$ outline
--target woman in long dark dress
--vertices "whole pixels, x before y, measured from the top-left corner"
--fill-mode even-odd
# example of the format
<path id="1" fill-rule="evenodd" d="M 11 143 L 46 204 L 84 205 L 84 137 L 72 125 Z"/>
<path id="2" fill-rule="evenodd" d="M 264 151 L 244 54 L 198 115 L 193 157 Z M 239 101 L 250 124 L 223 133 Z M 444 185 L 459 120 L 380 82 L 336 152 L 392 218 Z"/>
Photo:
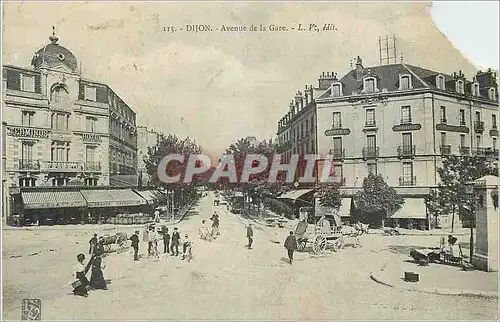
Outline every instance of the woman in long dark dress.
<path id="1" fill-rule="evenodd" d="M 85 255 L 81 253 L 77 255 L 77 259 L 78 263 L 73 270 L 73 276 L 76 280 L 73 284 L 74 289 L 73 290 L 73 294 L 75 295 L 87 297 L 88 295 L 87 286 L 90 284 L 86 276 L 87 273 L 90 268 L 92 262 L 94 261 L 92 257 L 87 265 L 84 265 Z"/>
<path id="2" fill-rule="evenodd" d="M 103 276 L 103 274 L 102 270 L 104 267 L 101 256 L 96 256 L 93 261 L 92 264 L 92 270 L 90 282 L 90 285 L 92 289 L 99 289 L 106 290 L 107 288 L 106 282 Z"/>

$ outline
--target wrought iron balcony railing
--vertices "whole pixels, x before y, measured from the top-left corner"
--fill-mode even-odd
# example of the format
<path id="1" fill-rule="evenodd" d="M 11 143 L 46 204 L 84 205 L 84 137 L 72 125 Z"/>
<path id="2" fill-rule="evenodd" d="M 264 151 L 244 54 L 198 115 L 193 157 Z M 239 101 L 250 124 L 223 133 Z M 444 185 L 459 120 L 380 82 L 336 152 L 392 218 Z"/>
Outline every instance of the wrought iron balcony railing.
<path id="1" fill-rule="evenodd" d="M 399 185 L 402 186 L 415 186 L 416 184 L 416 176 L 402 176 L 404 177 L 399 177 Z"/>
<path id="2" fill-rule="evenodd" d="M 405 118 L 401 118 L 400 124 L 411 124 L 412 122 L 412 118 L 410 117 L 403 117 Z"/>
<path id="3" fill-rule="evenodd" d="M 95 171 L 93 172 L 101 171 L 101 166 L 100 162 L 95 162 L 89 161 L 84 163 L 84 167 L 85 171 Z"/>
<path id="4" fill-rule="evenodd" d="M 483 157 L 487 155 L 486 154 L 487 149 L 483 148 L 475 148 L 473 152 L 474 154 L 475 155 L 479 157 Z"/>
<path id="5" fill-rule="evenodd" d="M 440 148 L 441 155 L 450 155 L 451 153 L 451 145 L 441 145 Z"/>
<path id="6" fill-rule="evenodd" d="M 19 162 L 19 170 L 32 170 L 30 171 L 36 170 L 40 170 L 40 164 L 39 160 L 25 159 L 20 159 Z"/>
<path id="7" fill-rule="evenodd" d="M 365 127 L 375 127 L 376 125 L 376 121 L 374 120 L 366 120 L 365 125 Z"/>
<path id="8" fill-rule="evenodd" d="M 475 121 L 474 123 L 474 127 L 476 132 L 483 132 L 484 130 L 484 122 L 482 121 Z"/>
<path id="9" fill-rule="evenodd" d="M 415 145 L 404 145 L 398 147 L 398 157 L 411 157 L 415 155 L 415 151 L 416 149 Z"/>
<path id="10" fill-rule="evenodd" d="M 333 159 L 343 159 L 345 156 L 345 149 L 334 149 L 336 148 L 329 150 L 329 155 L 330 153 L 333 157 Z"/>
<path id="11" fill-rule="evenodd" d="M 459 147 L 459 151 L 461 155 L 470 155 L 470 147 L 460 146 Z"/>
<path id="12" fill-rule="evenodd" d="M 42 163 L 42 167 L 44 170 L 57 171 L 79 171 L 83 170 L 83 168 L 80 162 L 60 161 L 45 161 Z"/>
<path id="13" fill-rule="evenodd" d="M 367 159 L 370 158 L 377 158 L 379 155 L 379 147 L 366 147 L 362 149 L 363 158 Z"/>

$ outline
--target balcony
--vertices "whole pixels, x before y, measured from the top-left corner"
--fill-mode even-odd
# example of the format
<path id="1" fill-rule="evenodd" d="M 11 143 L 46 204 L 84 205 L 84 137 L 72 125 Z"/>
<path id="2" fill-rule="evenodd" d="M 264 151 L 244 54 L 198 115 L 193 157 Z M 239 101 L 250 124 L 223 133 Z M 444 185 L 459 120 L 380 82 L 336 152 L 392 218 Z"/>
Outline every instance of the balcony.
<path id="1" fill-rule="evenodd" d="M 363 158 L 366 159 L 378 158 L 379 154 L 379 147 L 366 147 L 362 149 Z"/>
<path id="2" fill-rule="evenodd" d="M 340 129 L 342 128 L 342 124 L 340 123 L 333 123 L 332 125 L 332 129 Z"/>
<path id="3" fill-rule="evenodd" d="M 475 132 L 483 132 L 484 130 L 484 122 L 482 121 L 476 121 L 475 120 L 474 125 Z"/>
<path id="4" fill-rule="evenodd" d="M 89 132 L 85 132 L 81 134 L 82 136 L 82 141 L 87 142 L 102 142 L 102 140 L 100 134 Z"/>
<path id="5" fill-rule="evenodd" d="M 464 156 L 467 155 L 467 156 L 470 155 L 470 147 L 460 146 L 459 147 L 459 153 Z"/>
<path id="6" fill-rule="evenodd" d="M 46 161 L 42 163 L 42 168 L 43 170 L 59 172 L 74 172 L 82 170 L 82 166 L 80 162 L 58 161 Z"/>
<path id="7" fill-rule="evenodd" d="M 399 146 L 397 152 L 398 150 L 398 157 L 401 158 L 407 157 L 411 157 L 415 156 L 415 149 L 416 151 L 415 145 L 402 145 L 404 146 Z"/>
<path id="8" fill-rule="evenodd" d="M 473 152 L 474 155 L 480 157 L 485 157 L 486 155 L 487 149 L 483 148 L 476 148 Z"/>
<path id="9" fill-rule="evenodd" d="M 31 127 L 13 126 L 7 126 L 6 128 L 8 137 L 9 136 L 18 137 L 33 138 L 40 139 L 48 138 L 50 133 L 50 129 L 38 128 Z"/>
<path id="10" fill-rule="evenodd" d="M 485 154 L 487 158 L 487 160 L 491 162 L 495 160 L 498 160 L 498 149 L 487 148 L 485 152 Z"/>
<path id="11" fill-rule="evenodd" d="M 451 145 L 441 145 L 440 148 L 441 155 L 450 155 L 451 153 Z"/>
<path id="12" fill-rule="evenodd" d="M 416 184 L 416 176 L 402 176 L 404 177 L 399 177 L 399 186 L 415 186 Z"/>
<path id="13" fill-rule="evenodd" d="M 24 159 L 20 159 L 19 162 L 19 170 L 32 171 L 36 171 L 40 170 L 40 164 L 39 160 L 32 160 Z"/>
<path id="14" fill-rule="evenodd" d="M 345 158 L 345 149 L 331 149 L 329 152 L 330 155 L 332 155 L 334 160 L 340 160 L 344 158 Z"/>
<path id="15" fill-rule="evenodd" d="M 376 127 L 376 123 L 375 120 L 367 120 L 365 123 L 365 127 Z"/>
<path id="16" fill-rule="evenodd" d="M 100 162 L 94 162 L 89 161 L 84 163 L 84 170 L 87 172 L 100 172 L 101 170 L 101 166 Z"/>

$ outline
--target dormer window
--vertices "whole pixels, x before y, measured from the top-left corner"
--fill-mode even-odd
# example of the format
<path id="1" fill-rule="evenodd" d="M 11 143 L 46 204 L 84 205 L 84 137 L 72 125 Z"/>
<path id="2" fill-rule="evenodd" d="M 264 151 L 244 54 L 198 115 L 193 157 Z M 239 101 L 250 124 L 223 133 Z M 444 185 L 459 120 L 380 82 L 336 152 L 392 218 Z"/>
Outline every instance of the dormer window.
<path id="1" fill-rule="evenodd" d="M 376 79 L 372 77 L 368 78 L 365 78 L 364 81 L 363 92 L 366 93 L 372 93 L 376 91 Z"/>
<path id="2" fill-rule="evenodd" d="M 96 87 L 92 86 L 85 85 L 85 100 L 92 101 L 96 101 Z"/>
<path id="3" fill-rule="evenodd" d="M 399 90 L 408 90 L 412 88 L 411 79 L 410 75 L 400 75 L 399 80 Z"/>
<path id="4" fill-rule="evenodd" d="M 31 92 L 35 92 L 35 77 L 31 75 L 20 74 L 20 83 L 21 91 Z"/>
<path id="5" fill-rule="evenodd" d="M 342 88 L 340 83 L 335 83 L 337 84 L 333 84 L 331 90 L 331 96 L 333 97 L 337 97 L 342 96 Z"/>
<path id="6" fill-rule="evenodd" d="M 439 75 L 437 76 L 436 77 L 436 86 L 438 89 L 445 90 L 445 79 L 443 75 Z"/>
<path id="7" fill-rule="evenodd" d="M 490 88 L 488 91 L 488 96 L 490 100 L 496 100 L 496 95 L 495 88 Z"/>
<path id="8" fill-rule="evenodd" d="M 477 97 L 479 97 L 480 96 L 479 85 L 478 83 L 473 83 L 471 86 L 471 92 L 472 96 Z"/>
<path id="9" fill-rule="evenodd" d="M 460 94 L 464 94 L 464 84 L 463 80 L 459 80 L 457 81 L 456 82 L 456 92 Z"/>

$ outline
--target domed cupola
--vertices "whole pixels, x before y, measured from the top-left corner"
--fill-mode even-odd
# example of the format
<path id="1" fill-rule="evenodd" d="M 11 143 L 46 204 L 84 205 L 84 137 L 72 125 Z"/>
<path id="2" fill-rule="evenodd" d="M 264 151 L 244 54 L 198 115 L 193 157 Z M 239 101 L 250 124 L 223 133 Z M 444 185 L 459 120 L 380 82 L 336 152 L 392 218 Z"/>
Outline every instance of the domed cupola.
<path id="1" fill-rule="evenodd" d="M 55 27 L 53 27 L 53 34 L 49 37 L 50 43 L 45 46 L 37 51 L 32 59 L 31 64 L 35 69 L 45 68 L 49 68 L 53 69 L 62 66 L 69 68 L 73 72 L 78 72 L 78 66 L 77 61 L 73 53 L 64 47 L 59 45 L 58 42 L 59 38 L 55 35 Z"/>

